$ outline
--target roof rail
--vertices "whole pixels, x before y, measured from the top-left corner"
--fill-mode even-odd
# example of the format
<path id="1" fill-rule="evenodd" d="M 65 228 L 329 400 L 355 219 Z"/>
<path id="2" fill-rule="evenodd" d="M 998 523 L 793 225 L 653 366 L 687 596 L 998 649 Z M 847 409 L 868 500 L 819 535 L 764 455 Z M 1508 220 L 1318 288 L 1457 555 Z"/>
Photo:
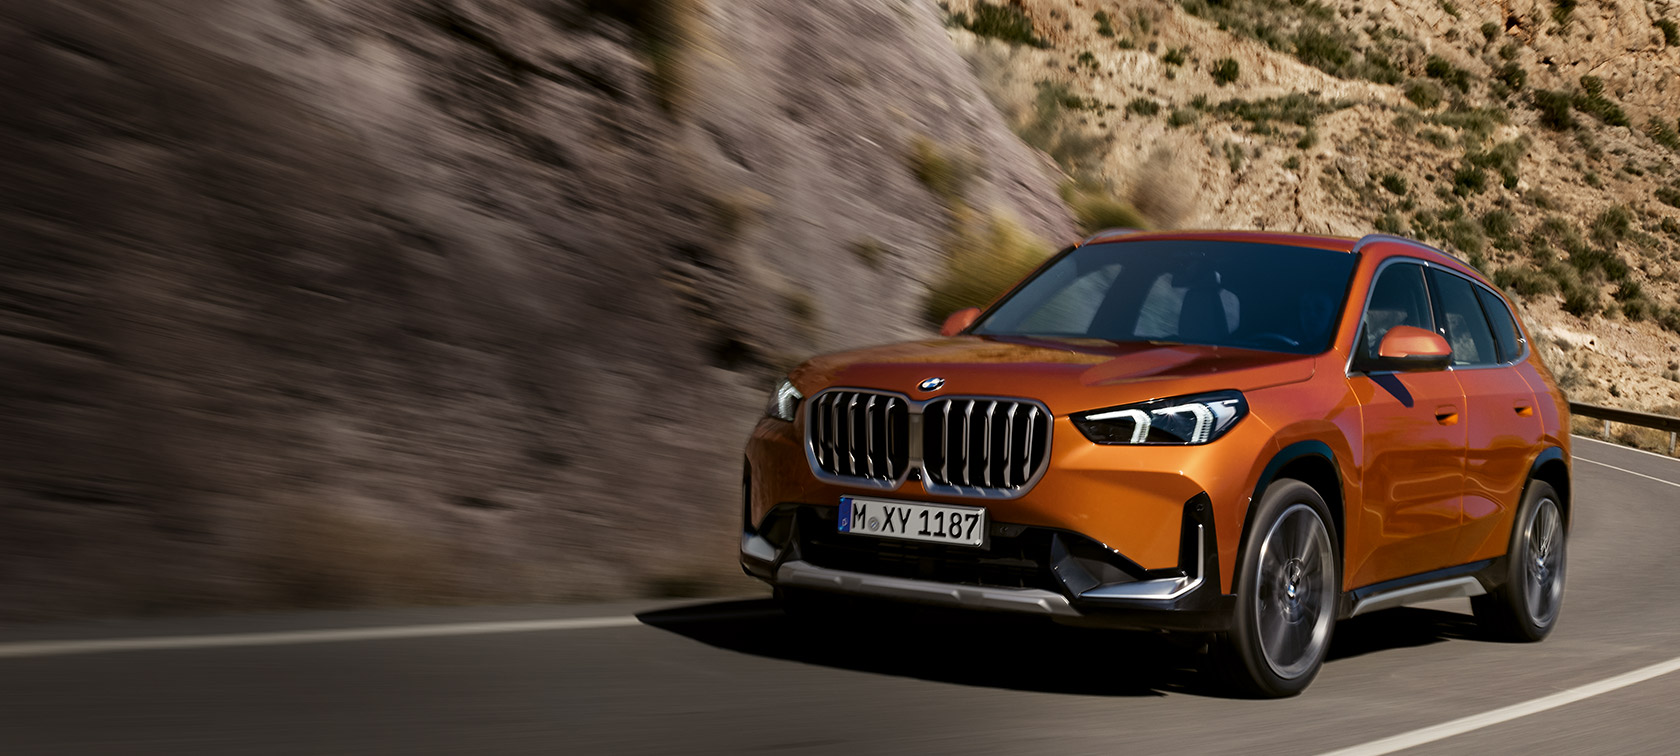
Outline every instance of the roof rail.
<path id="1" fill-rule="evenodd" d="M 1445 251 L 1409 237 L 1386 233 L 1371 233 L 1359 238 L 1349 252 L 1357 253 L 1369 243 L 1384 242 L 1394 242 L 1406 244 L 1450 257 Z"/>
<path id="2" fill-rule="evenodd" d="M 1436 255 L 1445 261 L 1449 261 L 1465 268 L 1476 272 L 1485 278 L 1487 275 L 1476 269 L 1465 260 L 1443 250 L 1418 240 L 1393 234 L 1379 233 L 1373 233 L 1360 238 L 1350 252 L 1356 253 L 1364 246 L 1369 243 L 1380 242 L 1396 242 L 1406 244 L 1422 251 Z"/>

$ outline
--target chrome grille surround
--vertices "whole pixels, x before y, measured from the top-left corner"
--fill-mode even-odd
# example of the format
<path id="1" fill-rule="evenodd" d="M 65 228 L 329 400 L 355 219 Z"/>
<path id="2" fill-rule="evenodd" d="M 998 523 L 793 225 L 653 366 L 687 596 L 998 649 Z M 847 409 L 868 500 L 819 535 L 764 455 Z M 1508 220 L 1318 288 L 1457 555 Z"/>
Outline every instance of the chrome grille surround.
<path id="1" fill-rule="evenodd" d="M 810 469 L 819 480 L 856 487 L 893 491 L 908 481 L 914 471 L 930 494 L 989 499 L 1012 499 L 1024 495 L 1040 480 L 1048 466 L 1054 417 L 1045 405 L 1034 400 L 993 396 L 944 396 L 918 402 L 901 393 L 859 388 L 837 387 L 823 390 L 800 404 L 805 426 L 805 449 Z"/>

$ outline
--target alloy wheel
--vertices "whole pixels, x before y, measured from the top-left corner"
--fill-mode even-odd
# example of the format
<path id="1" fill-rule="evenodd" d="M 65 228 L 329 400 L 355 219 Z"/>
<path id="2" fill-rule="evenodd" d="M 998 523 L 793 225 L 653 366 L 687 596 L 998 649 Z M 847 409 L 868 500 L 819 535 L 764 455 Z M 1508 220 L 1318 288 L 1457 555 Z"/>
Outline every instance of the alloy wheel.
<path id="1" fill-rule="evenodd" d="M 1530 619 L 1536 626 L 1546 627 L 1555 619 L 1563 591 L 1563 539 L 1560 513 L 1557 504 L 1549 497 L 1538 502 L 1525 530 L 1526 552 L 1524 559 L 1525 588 Z"/>
<path id="2" fill-rule="evenodd" d="M 1274 523 L 1262 541 L 1258 565 L 1255 615 L 1261 650 L 1273 673 L 1285 679 L 1296 678 L 1314 668 L 1329 638 L 1337 587 L 1331 584 L 1331 561 L 1334 557 L 1327 530 L 1322 520 L 1310 505 L 1298 503 L 1289 507 Z"/>

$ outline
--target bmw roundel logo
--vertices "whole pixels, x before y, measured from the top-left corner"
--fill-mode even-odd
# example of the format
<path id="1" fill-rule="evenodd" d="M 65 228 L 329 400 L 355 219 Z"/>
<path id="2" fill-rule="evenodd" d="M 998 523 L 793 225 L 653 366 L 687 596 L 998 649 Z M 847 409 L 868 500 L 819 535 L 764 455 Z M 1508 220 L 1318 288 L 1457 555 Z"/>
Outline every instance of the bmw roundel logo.
<path id="1" fill-rule="evenodd" d="M 922 380 L 918 385 L 918 390 L 925 392 L 931 392 L 936 391 L 943 387 L 945 383 L 945 379 L 941 377 L 932 377 Z"/>

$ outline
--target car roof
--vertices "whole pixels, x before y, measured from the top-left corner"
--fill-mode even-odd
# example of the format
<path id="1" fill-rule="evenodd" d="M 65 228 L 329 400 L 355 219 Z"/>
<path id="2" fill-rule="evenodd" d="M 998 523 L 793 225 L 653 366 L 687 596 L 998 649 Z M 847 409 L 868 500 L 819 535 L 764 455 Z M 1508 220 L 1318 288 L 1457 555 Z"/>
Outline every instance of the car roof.
<path id="1" fill-rule="evenodd" d="M 1359 240 L 1349 237 L 1269 231 L 1243 230 L 1194 230 L 1142 231 L 1130 229 L 1111 229 L 1096 233 L 1083 241 L 1080 245 L 1126 241 L 1184 240 L 1207 241 L 1243 242 L 1314 248 L 1331 251 L 1353 252 Z"/>

